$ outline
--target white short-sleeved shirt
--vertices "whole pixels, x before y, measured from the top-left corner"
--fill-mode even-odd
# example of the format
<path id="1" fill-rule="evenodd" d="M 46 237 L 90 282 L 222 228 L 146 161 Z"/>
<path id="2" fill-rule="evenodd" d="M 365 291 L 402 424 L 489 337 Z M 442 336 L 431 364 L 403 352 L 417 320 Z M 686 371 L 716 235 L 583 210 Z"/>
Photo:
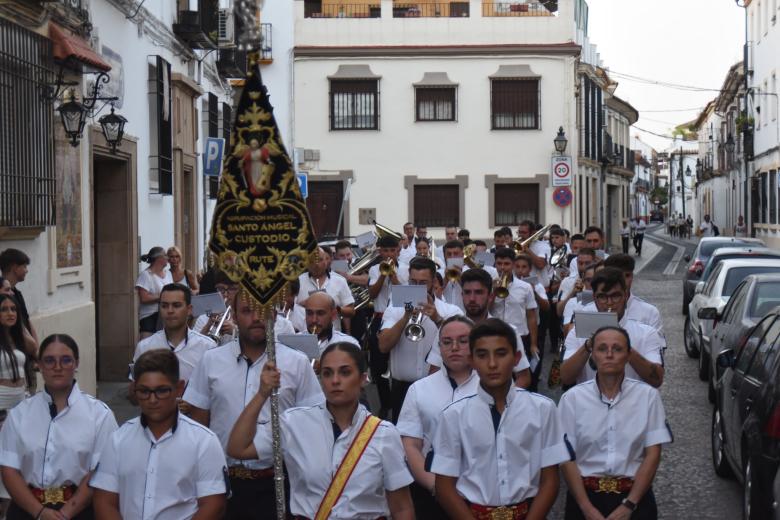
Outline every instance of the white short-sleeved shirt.
<path id="1" fill-rule="evenodd" d="M 443 292 L 443 297 L 446 302 L 456 306 L 465 311 L 462 294 L 462 288 L 459 282 L 452 282 L 447 280 L 445 274 L 447 268 L 443 268 L 439 271 L 445 280 L 445 286 Z M 490 275 L 492 280 L 497 280 L 499 277 L 497 269 L 492 266 L 485 266 L 481 268 Z M 461 272 L 466 272 L 471 268 L 467 265 L 464 265 Z"/>
<path id="2" fill-rule="evenodd" d="M 216 343 L 210 338 L 192 330 L 188 330 L 186 338 L 177 345 L 173 345 L 168 341 L 165 330 L 161 330 L 151 336 L 140 341 L 137 346 L 133 358 L 134 363 L 140 356 L 146 352 L 157 349 L 172 350 L 179 361 L 179 366 L 180 380 L 188 381 L 205 352 L 210 349 L 216 347 Z"/>
<path id="3" fill-rule="evenodd" d="M 514 325 L 510 324 L 509 325 L 515 332 L 518 349 L 522 354 L 520 360 L 514 369 L 516 373 L 520 372 L 526 369 L 530 369 L 530 364 L 523 349 L 524 347 L 522 336 Z M 438 342 L 438 337 L 427 358 L 429 365 L 441 368 L 442 364 L 442 360 L 439 343 Z M 494 315 L 488 314 L 487 319 L 496 317 Z"/>
<path id="4" fill-rule="evenodd" d="M 314 518 L 319 506 L 340 464 L 369 413 L 363 405 L 359 405 L 349 428 L 339 433 L 334 425 L 334 421 L 324 401 L 317 405 L 290 409 L 281 414 L 281 442 L 290 482 L 290 513 L 308 518 Z M 379 517 L 390 517 L 385 492 L 399 489 L 409 485 L 413 479 L 407 467 L 400 436 L 392 424 L 382 420 L 356 465 L 341 496 L 334 506 L 330 518 L 339 519 L 372 520 Z M 254 440 L 254 445 L 260 460 L 267 465 L 272 463 L 273 458 L 271 429 L 269 423 L 259 425 Z"/>
<path id="5" fill-rule="evenodd" d="M 189 381 L 183 400 L 198 408 L 210 411 L 210 427 L 216 433 L 225 449 L 233 426 L 246 405 L 259 390 L 261 372 L 267 360 L 266 351 L 253 364 L 241 352 L 239 340 L 207 351 Z M 320 402 L 323 398 L 320 385 L 307 357 L 301 353 L 277 342 L 276 349 L 276 364 L 282 374 L 279 392 L 279 411 L 296 406 L 305 406 Z M 270 401 L 262 407 L 259 421 L 270 421 Z M 258 466 L 256 461 L 245 461 L 243 465 L 255 469 L 264 469 L 269 466 Z M 229 465 L 240 465 L 240 461 L 228 458 Z"/>
<path id="6" fill-rule="evenodd" d="M 636 233 L 638 234 L 642 234 L 646 231 L 647 225 L 644 220 L 640 220 L 636 227 Z"/>
<path id="7" fill-rule="evenodd" d="M 571 294 L 578 279 L 578 275 L 576 276 L 569 276 L 563 279 L 559 287 L 558 297 L 558 301 L 565 300 Z"/>
<path id="8" fill-rule="evenodd" d="M 326 278 L 322 286 L 318 287 L 314 281 L 310 277 L 308 272 L 299 275 L 300 289 L 295 303 L 300 304 L 304 301 L 312 294 L 316 292 L 325 292 L 332 297 L 337 307 L 343 307 L 355 304 L 355 300 L 347 281 L 342 275 L 331 271 Z M 337 316 L 333 323 L 335 330 L 341 330 L 341 319 Z"/>
<path id="9" fill-rule="evenodd" d="M 663 365 L 663 352 L 666 343 L 657 331 L 644 323 L 629 319 L 624 316 L 619 322 L 619 326 L 627 331 L 631 342 L 632 348 L 652 363 Z M 565 340 L 564 362 L 572 357 L 579 349 L 584 347 L 586 338 L 576 338 L 576 314 L 575 317 L 575 325 L 570 331 Z M 586 382 L 594 378 L 596 373 L 595 369 L 587 362 L 576 379 L 578 383 Z M 638 380 L 642 379 L 629 363 L 625 368 L 626 377 Z"/>
<path id="10" fill-rule="evenodd" d="M 29 485 L 43 489 L 68 485 L 79 485 L 82 479 L 98 465 L 100 453 L 118 426 L 113 413 L 106 404 L 81 391 L 75 383 L 68 398 L 68 405 L 53 418 L 50 411 L 53 404 L 51 397 L 45 390 L 26 399 L 10 410 L 0 433 L 0 465 L 18 470 Z"/>
<path id="11" fill-rule="evenodd" d="M 406 248 L 401 248 L 399 255 L 399 261 L 407 263 L 416 256 L 416 241 L 412 241 L 409 246 L 405 247 Z"/>
<path id="12" fill-rule="evenodd" d="M 492 410 L 494 399 L 479 386 L 476 394 L 453 403 L 442 412 L 433 443 L 434 452 L 432 470 L 435 474 L 458 478 L 456 488 L 459 494 L 471 503 L 487 506 L 498 506 L 515 504 L 537 495 L 539 489 L 541 470 L 573 459 L 567 447 L 557 414 L 554 402 L 543 396 L 520 389 L 512 385 L 507 396 L 506 407 L 496 428 Z"/>
<path id="13" fill-rule="evenodd" d="M 549 242 L 545 240 L 537 240 L 531 244 L 530 249 L 536 256 L 544 258 L 547 263 L 544 267 L 540 269 L 534 266 L 532 266 L 531 274 L 537 276 L 541 284 L 545 287 L 549 285 L 552 272 L 549 262 L 551 255 L 551 248 Z"/>
<path id="14" fill-rule="evenodd" d="M 583 304 L 579 302 L 576 298 L 572 298 L 567 301 L 565 306 L 562 319 L 562 324 L 567 325 L 572 322 L 574 315 L 577 311 L 585 311 L 590 310 L 589 304 Z"/>
<path id="15" fill-rule="evenodd" d="M 433 439 L 441 412 L 453 402 L 476 393 L 479 382 L 478 376 L 474 370 L 467 380 L 459 385 L 449 376 L 446 367 L 412 384 L 406 395 L 396 426 L 402 436 L 423 439 L 422 456 L 427 457 L 432 448 Z"/>
<path id="16" fill-rule="evenodd" d="M 373 303 L 375 313 L 382 313 L 390 306 L 391 291 L 391 283 L 389 277 L 385 277 L 384 283 Z M 398 265 L 396 269 L 398 279 L 401 285 L 408 284 L 409 271 L 409 267 L 407 263 L 399 261 Z M 380 279 L 379 265 L 374 265 L 369 270 L 369 285 L 373 285 Z"/>
<path id="17" fill-rule="evenodd" d="M 281 334 L 294 334 L 298 331 L 292 321 L 293 313 L 290 314 L 290 319 L 278 315 L 275 320 L 274 332 L 277 336 Z M 204 314 L 198 317 L 193 325 L 192 330 L 200 333 L 208 322 L 208 315 Z M 237 329 L 231 334 L 222 334 L 220 337 L 219 345 L 223 345 L 234 340 L 237 334 Z M 305 330 L 305 310 L 304 312 L 303 321 Z M 301 306 L 295 306 L 299 308 Z"/>
<path id="18" fill-rule="evenodd" d="M 163 272 L 163 277 L 158 276 L 152 272 L 148 267 L 140 273 L 135 284 L 135 288 L 142 288 L 151 294 L 156 295 L 160 294 L 164 286 L 172 282 L 172 277 L 170 273 L 167 269 Z M 158 303 L 139 303 L 139 320 L 150 316 L 158 311 Z"/>
<path id="19" fill-rule="evenodd" d="M 179 413 L 174 428 L 156 439 L 141 417 L 131 419 L 115 432 L 102 453 L 100 464 L 90 483 L 91 487 L 118 494 L 120 513 L 123 519 L 153 520 L 181 520 L 193 518 L 198 509 L 197 502 L 199 498 L 226 493 L 226 466 L 225 457 L 218 439 L 212 430 Z"/>
<path id="20" fill-rule="evenodd" d="M 293 326 L 296 332 L 303 332 L 307 330 L 306 323 L 306 319 L 305 308 L 297 304 L 294 304 L 292 311 L 289 315 L 289 319 Z"/>
<path id="21" fill-rule="evenodd" d="M 520 335 L 527 335 L 529 331 L 526 312 L 529 309 L 538 309 L 533 287 L 525 281 L 514 278 L 507 288 L 510 295 L 506 298 L 495 298 L 494 302 L 491 308 L 491 314 L 514 326 Z"/>
<path id="22" fill-rule="evenodd" d="M 434 345 L 438 348 L 438 329 L 433 321 L 426 316 L 421 323 L 426 335 L 419 342 L 412 342 L 402 333 L 398 342 L 390 352 L 390 369 L 392 378 L 410 383 L 418 380 L 428 375 L 430 367 L 427 357 Z M 390 307 L 384 312 L 381 328 L 383 330 L 390 328 L 403 318 L 405 311 L 402 307 Z M 438 314 L 443 319 L 462 314 L 461 309 L 436 298 L 434 303 Z"/>
<path id="23" fill-rule="evenodd" d="M 651 327 L 657 331 L 663 336 L 663 328 L 662 319 L 658 310 L 655 306 L 636 296 L 631 294 L 627 302 L 624 314 L 624 318 L 642 323 Z M 595 302 L 591 302 L 582 309 L 590 312 L 597 312 L 597 308 Z"/>
<path id="24" fill-rule="evenodd" d="M 702 222 L 699 228 L 701 232 L 701 235 L 705 237 L 709 237 L 713 236 L 712 222 Z"/>
<path id="25" fill-rule="evenodd" d="M 595 379 L 575 386 L 562 395 L 558 407 L 561 425 L 576 454 L 576 462 L 582 476 L 606 476 L 634 478 L 644 458 L 644 448 L 672 442 L 673 438 L 667 423 L 664 409 L 659 391 L 643 382 L 624 377 L 619 394 L 611 401 L 601 394 Z"/>

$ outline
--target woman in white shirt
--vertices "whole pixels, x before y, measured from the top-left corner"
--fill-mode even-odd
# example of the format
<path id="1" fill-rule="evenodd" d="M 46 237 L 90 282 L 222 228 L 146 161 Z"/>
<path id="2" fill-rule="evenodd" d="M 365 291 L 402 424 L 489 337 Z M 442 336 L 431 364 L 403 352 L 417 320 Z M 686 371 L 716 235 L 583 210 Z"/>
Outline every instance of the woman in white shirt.
<path id="1" fill-rule="evenodd" d="M 182 284 L 190 288 L 191 294 L 195 295 L 199 294 L 199 286 L 197 276 L 191 271 L 183 267 L 183 262 L 181 250 L 176 246 L 171 246 L 166 253 L 168 261 L 171 278 L 173 282 Z"/>
<path id="2" fill-rule="evenodd" d="M 10 410 L 0 433 L 0 467 L 3 482 L 10 494 L 12 502 L 7 514 L 7 520 L 37 519 L 46 520 L 81 520 L 94 518 L 91 507 L 92 491 L 88 486 L 89 478 L 96 467 L 101 450 L 117 426 L 113 413 L 103 402 L 81 392 L 74 378 L 79 359 L 78 346 L 72 338 L 64 334 L 54 334 L 43 340 L 39 352 L 39 363 L 46 389 L 26 399 Z"/>
<path id="3" fill-rule="evenodd" d="M 562 396 L 558 406 L 559 418 L 571 450 L 576 453 L 576 460 L 562 464 L 562 470 L 568 486 L 565 520 L 610 518 L 614 519 L 653 520 L 658 517 L 656 504 L 651 485 L 660 462 L 662 445 L 673 441 L 658 390 L 643 382 L 625 377 L 625 368 L 631 353 L 629 334 L 619 327 L 602 327 L 591 338 L 593 360 L 597 368 L 596 378 L 575 386 Z"/>
<path id="4" fill-rule="evenodd" d="M 138 277 L 135 285 L 139 298 L 139 318 L 140 340 L 149 337 L 158 330 L 158 306 L 160 294 L 165 285 L 172 282 L 170 272 L 166 270 L 167 257 L 162 247 L 157 246 L 150 249 L 148 253 L 141 256 L 141 261 L 150 264 Z"/>
<path id="5" fill-rule="evenodd" d="M 341 342 L 328 346 L 320 357 L 321 384 L 327 400 L 315 406 L 289 409 L 281 415 L 281 444 L 290 480 L 290 512 L 294 517 L 366 520 L 388 517 L 398 520 L 409 520 L 415 517 L 408 487 L 413 479 L 407 467 L 399 433 L 392 424 L 374 417 L 359 401 L 361 390 L 367 381 L 367 363 L 361 350 L 353 344 Z M 270 463 L 272 456 L 272 437 L 269 423 L 257 426 L 260 410 L 273 389 L 279 386 L 281 374 L 271 363 L 266 363 L 261 376 L 260 390 L 247 406 L 233 427 L 227 449 L 229 456 L 241 459 L 259 459 Z"/>

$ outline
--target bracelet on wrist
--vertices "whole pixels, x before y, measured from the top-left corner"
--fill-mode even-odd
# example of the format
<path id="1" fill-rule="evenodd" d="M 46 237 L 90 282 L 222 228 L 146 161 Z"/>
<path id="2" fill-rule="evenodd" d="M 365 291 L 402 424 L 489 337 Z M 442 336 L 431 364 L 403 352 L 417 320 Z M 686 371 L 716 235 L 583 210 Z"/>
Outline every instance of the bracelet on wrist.
<path id="1" fill-rule="evenodd" d="M 38 513 L 35 518 L 35 520 L 40 520 L 42 514 L 45 510 L 46 508 L 47 507 L 43 506 Z"/>

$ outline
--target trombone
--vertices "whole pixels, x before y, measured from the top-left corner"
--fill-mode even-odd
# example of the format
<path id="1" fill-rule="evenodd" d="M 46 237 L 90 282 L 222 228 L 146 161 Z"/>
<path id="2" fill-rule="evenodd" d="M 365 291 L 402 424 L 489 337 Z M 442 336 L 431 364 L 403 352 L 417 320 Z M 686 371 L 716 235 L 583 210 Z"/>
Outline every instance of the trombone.
<path id="1" fill-rule="evenodd" d="M 512 246 L 517 254 L 523 254 L 525 250 L 529 248 L 531 244 L 540 239 L 549 231 L 552 226 L 550 223 L 536 232 L 526 239 L 521 241 L 517 240 L 513 241 Z"/>

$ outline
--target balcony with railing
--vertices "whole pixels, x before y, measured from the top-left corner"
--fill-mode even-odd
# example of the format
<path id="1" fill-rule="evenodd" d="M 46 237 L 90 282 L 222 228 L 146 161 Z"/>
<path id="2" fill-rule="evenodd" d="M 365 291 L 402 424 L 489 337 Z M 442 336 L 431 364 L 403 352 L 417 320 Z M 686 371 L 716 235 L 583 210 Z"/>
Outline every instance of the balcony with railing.
<path id="1" fill-rule="evenodd" d="M 216 49 L 218 45 L 219 33 L 218 22 L 219 0 L 197 0 L 198 10 L 183 9 L 179 10 L 176 23 L 172 26 L 173 32 L 193 49 Z"/>
<path id="2" fill-rule="evenodd" d="M 551 2 L 516 2 L 486 2 L 482 1 L 482 17 L 530 17 L 553 16 L 557 9 L 557 3 Z"/>
<path id="3" fill-rule="evenodd" d="M 454 1 L 442 3 L 416 3 L 394 2 L 393 7 L 393 18 L 403 18 L 422 17 L 426 18 L 439 17 L 469 17 L 470 6 L 468 1 Z"/>
<path id="4" fill-rule="evenodd" d="M 381 15 L 381 8 L 379 0 L 373 3 L 364 2 L 360 3 L 344 3 L 340 1 L 326 0 L 304 0 L 304 16 L 307 18 L 379 18 Z"/>
<path id="5" fill-rule="evenodd" d="M 640 191 L 649 192 L 651 189 L 651 185 L 649 181 L 644 179 L 636 179 L 634 184 L 636 191 Z"/>

